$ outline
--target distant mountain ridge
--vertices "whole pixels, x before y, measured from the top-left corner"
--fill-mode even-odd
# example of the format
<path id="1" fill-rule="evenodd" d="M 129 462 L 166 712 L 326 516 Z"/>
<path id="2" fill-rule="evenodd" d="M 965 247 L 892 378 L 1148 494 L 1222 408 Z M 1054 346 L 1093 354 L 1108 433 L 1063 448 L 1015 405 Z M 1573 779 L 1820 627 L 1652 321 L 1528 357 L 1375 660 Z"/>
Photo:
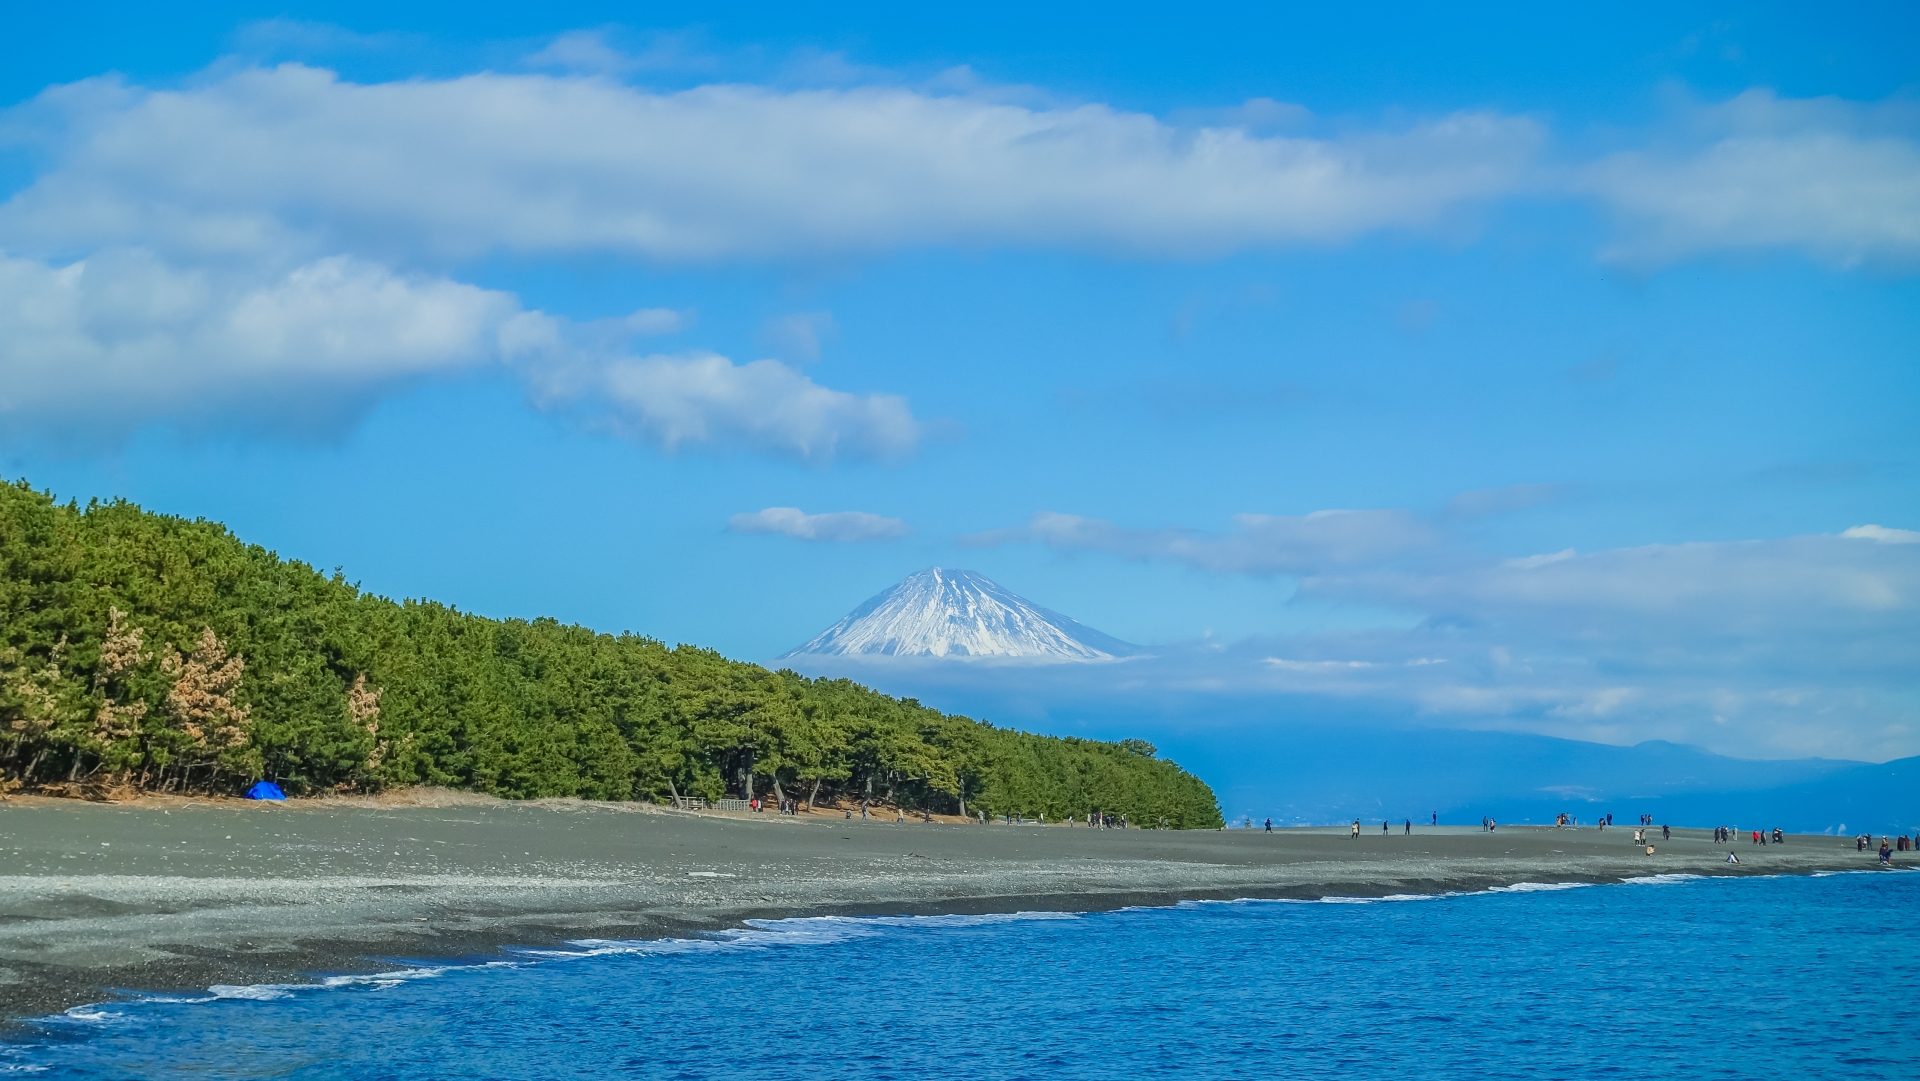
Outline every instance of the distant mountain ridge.
<path id="1" fill-rule="evenodd" d="M 782 656 L 781 660 L 809 656 L 939 657 L 1024 659 L 1052 663 L 1107 661 L 1140 653 L 1139 648 L 1060 614 L 1034 605 L 977 572 L 932 567 L 913 575 L 868 600 L 818 636 Z"/>

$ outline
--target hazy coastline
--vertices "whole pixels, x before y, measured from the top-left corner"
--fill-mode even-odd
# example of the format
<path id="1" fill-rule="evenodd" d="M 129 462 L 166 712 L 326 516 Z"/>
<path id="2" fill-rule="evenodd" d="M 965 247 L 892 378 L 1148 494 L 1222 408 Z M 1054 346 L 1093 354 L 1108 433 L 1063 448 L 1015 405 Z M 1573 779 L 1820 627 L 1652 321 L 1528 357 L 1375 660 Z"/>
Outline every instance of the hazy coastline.
<path id="1" fill-rule="evenodd" d="M 587 938 L 639 938 L 702 933 L 758 917 L 1032 910 L 1089 910 L 1207 898 L 1357 896 L 1473 890 L 1525 882 L 1605 882 L 1652 874 L 1763 874 L 1870 868 L 1874 861 L 1845 838 L 1795 835 L 1784 846 L 1733 845 L 1737 868 L 1704 830 L 1678 830 L 1651 855 L 1631 843 L 1632 829 L 1418 827 L 1364 825 L 1357 840 L 1344 829 L 1160 831 L 848 820 L 833 812 L 794 817 L 680 813 L 637 804 L 560 801 L 511 802 L 458 793 L 428 792 L 377 798 L 256 803 L 161 798 L 118 804 L 17 797 L 0 804 L 0 1013 L 11 1020 L 129 992 L 313 979 L 318 974 L 390 967 L 394 959 L 451 958 Z"/>

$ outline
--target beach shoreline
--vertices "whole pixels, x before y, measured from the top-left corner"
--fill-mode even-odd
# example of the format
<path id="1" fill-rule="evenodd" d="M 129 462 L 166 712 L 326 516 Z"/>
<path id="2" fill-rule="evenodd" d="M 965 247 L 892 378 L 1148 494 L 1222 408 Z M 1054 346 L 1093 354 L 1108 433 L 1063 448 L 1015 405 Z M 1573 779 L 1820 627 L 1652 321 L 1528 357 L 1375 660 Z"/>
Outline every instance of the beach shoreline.
<path id="1" fill-rule="evenodd" d="M 324 975 L 383 971 L 402 963 L 488 959 L 511 947 L 543 948 L 574 941 L 696 936 L 768 918 L 1102 910 L 1185 901 L 1471 892 L 1526 882 L 1613 882 L 1654 874 L 1771 874 L 1870 869 L 1876 861 L 1846 838 L 1793 835 L 1785 845 L 1715 845 L 1706 830 L 1677 830 L 1650 855 L 1631 843 L 1632 828 L 1426 827 L 1362 830 L 1359 839 L 1338 828 L 1175 832 L 848 819 L 836 816 L 681 812 L 644 805 L 555 800 L 516 802 L 432 790 L 381 797 L 263 803 L 156 798 L 113 804 L 15 796 L 0 806 L 0 1024 L 135 992 L 204 992 L 209 986 L 310 982 Z"/>

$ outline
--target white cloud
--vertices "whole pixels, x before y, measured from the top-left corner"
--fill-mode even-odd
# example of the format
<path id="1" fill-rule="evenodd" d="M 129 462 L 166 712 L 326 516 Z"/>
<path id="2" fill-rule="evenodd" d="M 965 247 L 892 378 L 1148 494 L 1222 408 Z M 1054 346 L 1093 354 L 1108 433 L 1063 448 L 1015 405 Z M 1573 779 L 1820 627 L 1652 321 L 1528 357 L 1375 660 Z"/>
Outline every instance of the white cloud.
<path id="1" fill-rule="evenodd" d="M 1867 524 L 1846 529 L 1839 535 L 1846 538 L 1869 540 L 1885 544 L 1909 544 L 1920 543 L 1920 531 L 1884 527 L 1872 524 Z"/>
<path id="2" fill-rule="evenodd" d="M 282 272 L 170 264 L 144 249 L 111 249 L 63 266 L 0 254 L 0 436 L 111 440 L 150 422 L 234 422 L 255 429 L 337 422 L 384 389 L 410 379 L 510 361 L 544 406 L 587 413 L 605 427 L 664 448 L 742 449 L 821 463 L 840 457 L 897 457 L 913 450 L 921 431 L 904 399 L 887 395 L 855 395 L 823 387 L 774 360 L 738 365 L 714 355 L 635 357 L 627 348 L 634 337 L 678 331 L 689 317 L 667 309 L 644 309 L 625 317 L 580 324 L 523 309 L 515 296 L 425 274 L 402 274 L 363 259 L 333 255 Z"/>
<path id="3" fill-rule="evenodd" d="M 157 417 L 205 418 L 246 403 L 306 394 L 336 397 L 360 393 L 395 380 L 467 366 L 494 356 L 498 331 L 519 309 L 509 295 L 428 276 L 395 274 L 384 267 L 345 257 L 325 258 L 264 279 L 169 266 L 143 250 L 111 250 L 61 267 L 0 254 L 0 421 L 9 431 L 98 430 L 111 433 Z"/>
<path id="4" fill-rule="evenodd" d="M 1400 130 L 1329 139 L 1256 135 L 1237 127 L 1185 129 L 1103 105 L 1040 108 L 884 86 L 784 91 L 726 84 L 661 94 L 596 77 L 492 74 L 362 85 L 292 64 L 225 74 L 181 90 L 147 91 L 102 78 L 52 89 L 11 112 L 5 126 L 51 159 L 51 167 L 0 209 L 0 243 L 41 252 L 132 243 L 207 255 L 273 250 L 352 251 L 379 256 L 400 249 L 457 258 L 497 250 L 527 253 L 610 251 L 666 260 L 778 257 L 938 244 L 1059 247 L 1188 257 L 1266 244 L 1335 241 L 1380 228 L 1423 227 L 1460 205 L 1517 191 L 1543 135 L 1530 119 L 1468 112 Z"/>
<path id="5" fill-rule="evenodd" d="M 782 535 L 800 540 L 844 543 L 894 539 L 909 535 L 913 531 L 903 520 L 862 512 L 838 512 L 807 514 L 795 507 L 770 507 L 757 512 L 732 515 L 728 523 L 729 530 L 740 533 Z"/>
<path id="6" fill-rule="evenodd" d="M 1763 90 L 1677 112 L 1685 136 L 1628 150 L 1554 176 L 1539 165 L 1547 132 L 1529 118 L 1473 111 L 1393 128 L 1326 136 L 1271 132 L 1276 109 L 1298 127 L 1305 111 L 1264 101 L 1179 123 L 1103 105 L 1042 106 L 997 99 L 989 86 L 948 94 L 887 84 L 788 90 L 726 83 L 661 93 L 592 74 L 495 74 L 356 85 L 319 68 L 287 65 L 217 71 L 183 89 L 152 91 L 106 77 L 55 87 L 0 115 L 0 141 L 28 147 L 47 168 L 0 207 L 0 248 L 60 262 L 106 247 L 142 247 L 180 258 L 274 259 L 285 265 L 343 252 L 393 265 L 504 252 L 540 255 L 605 251 L 667 262 L 807 257 L 939 245 L 1062 248 L 1183 258 L 1264 246 L 1335 242 L 1380 229 L 1426 229 L 1464 206 L 1521 195 L 1568 193 L 1598 197 L 1623 223 L 1613 257 L 1654 263 L 1712 250 L 1790 247 L 1845 261 L 1920 254 L 1920 151 L 1905 107 L 1780 99 Z M 561 36 L 541 60 L 618 71 L 621 56 L 593 33 Z"/>
<path id="7" fill-rule="evenodd" d="M 1039 512 L 1023 527 L 962 537 L 962 544 L 979 547 L 1036 542 L 1063 551 L 1100 551 L 1133 560 L 1173 563 L 1204 571 L 1264 576 L 1297 575 L 1340 565 L 1374 563 L 1432 543 L 1437 538 L 1433 530 L 1410 513 L 1398 510 L 1321 510 L 1302 516 L 1236 515 L 1239 532 L 1225 536 L 1187 529 L 1132 529 L 1107 521 L 1053 512 Z"/>
<path id="8" fill-rule="evenodd" d="M 1796 248 L 1846 265 L 1868 259 L 1910 261 L 1920 256 L 1920 146 L 1912 136 L 1912 117 L 1892 108 L 1859 106 L 1832 99 L 1793 102 L 1756 89 L 1719 105 L 1693 110 L 1694 127 L 1707 133 L 1704 143 L 1666 152 L 1638 150 L 1619 153 L 1587 167 L 1575 187 L 1597 194 L 1620 218 L 1625 234 L 1608 249 L 1608 256 L 1627 262 L 1662 263 L 1704 251 Z"/>
<path id="9" fill-rule="evenodd" d="M 904 398 L 886 394 L 857 395 L 824 387 L 777 360 L 760 360 L 740 365 L 712 353 L 694 353 L 560 363 L 540 362 L 527 369 L 537 400 L 548 407 L 580 410 L 592 422 L 620 434 L 651 442 L 671 452 L 683 447 L 740 448 L 823 464 L 840 457 L 895 459 L 912 452 L 923 433 Z M 544 335 L 537 342 L 516 347 L 538 356 L 548 343 Z"/>

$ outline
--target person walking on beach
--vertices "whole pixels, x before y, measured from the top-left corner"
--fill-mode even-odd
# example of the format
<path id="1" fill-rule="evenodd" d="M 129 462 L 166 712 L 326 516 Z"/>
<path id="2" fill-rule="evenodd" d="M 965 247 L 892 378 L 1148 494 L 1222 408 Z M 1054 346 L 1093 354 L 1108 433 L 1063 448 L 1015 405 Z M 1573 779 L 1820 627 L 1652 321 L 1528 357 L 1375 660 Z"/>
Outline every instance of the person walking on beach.
<path id="1" fill-rule="evenodd" d="M 1271 833 L 1273 829 L 1271 819 L 1268 817 L 1265 821 L 1265 833 Z"/>
<path id="2" fill-rule="evenodd" d="M 1404 835 L 1410 836 L 1411 828 L 1410 818 L 1405 821 Z"/>
<path id="3" fill-rule="evenodd" d="M 1892 851 L 1887 839 L 1884 836 L 1879 852 L 1879 863 L 1883 866 L 1891 867 L 1892 858 Z"/>
<path id="4" fill-rule="evenodd" d="M 1663 824 L 1661 828 L 1662 832 L 1662 840 L 1665 841 L 1670 839 L 1670 830 L 1668 825 Z"/>
<path id="5" fill-rule="evenodd" d="M 1351 838 L 1357 838 L 1360 833 L 1360 827 L 1359 820 L 1355 819 L 1352 825 L 1351 832 Z"/>
<path id="6" fill-rule="evenodd" d="M 1389 835 L 1390 831 L 1389 822 L 1383 819 L 1382 828 L 1383 836 Z"/>

